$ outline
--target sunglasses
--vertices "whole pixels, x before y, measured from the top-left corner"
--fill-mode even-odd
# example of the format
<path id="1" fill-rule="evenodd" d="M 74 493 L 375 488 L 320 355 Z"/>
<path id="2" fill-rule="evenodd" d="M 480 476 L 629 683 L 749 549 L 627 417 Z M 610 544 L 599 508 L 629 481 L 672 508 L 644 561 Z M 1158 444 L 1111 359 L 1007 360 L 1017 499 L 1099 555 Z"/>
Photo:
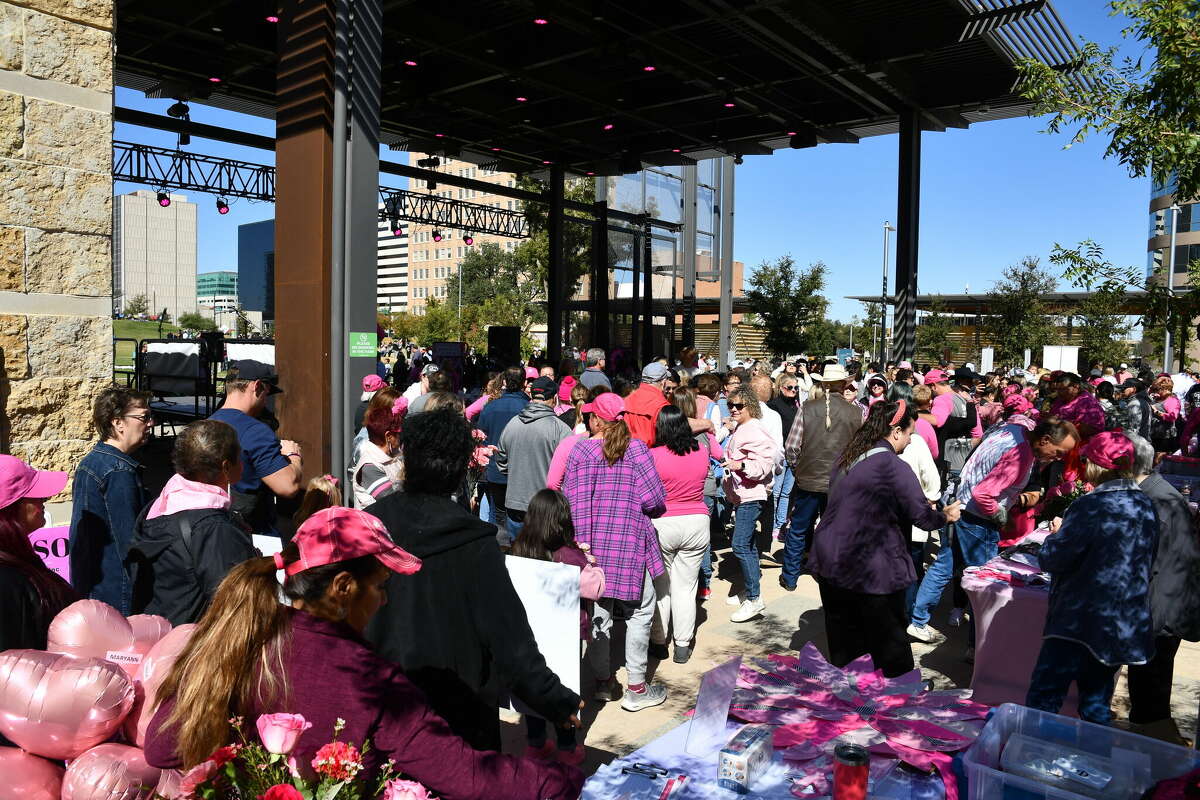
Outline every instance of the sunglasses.
<path id="1" fill-rule="evenodd" d="M 740 410 L 744 409 L 746 404 L 742 403 L 729 403 L 728 406 L 731 410 Z"/>
<path id="2" fill-rule="evenodd" d="M 795 391 L 797 387 L 796 385 L 782 385 L 781 389 L 789 391 Z"/>

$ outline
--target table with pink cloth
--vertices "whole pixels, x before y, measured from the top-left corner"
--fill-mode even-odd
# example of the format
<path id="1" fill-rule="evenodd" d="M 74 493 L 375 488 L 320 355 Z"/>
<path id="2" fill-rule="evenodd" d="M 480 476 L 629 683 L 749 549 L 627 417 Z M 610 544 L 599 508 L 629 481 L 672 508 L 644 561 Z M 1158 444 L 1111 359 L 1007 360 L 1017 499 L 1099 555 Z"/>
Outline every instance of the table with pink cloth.
<path id="1" fill-rule="evenodd" d="M 975 660 L 971 686 L 974 700 L 989 705 L 1007 703 L 1024 704 L 1030 681 L 1041 647 L 1049 596 L 1049 585 L 1024 584 L 1021 579 L 1038 575 L 1038 569 L 998 556 L 981 567 L 967 568 L 962 579 L 962 586 L 970 600 L 976 628 Z M 1073 686 L 1061 714 L 1075 714 L 1076 696 Z M 1048 532 L 1043 529 L 1034 532 L 1024 541 L 1041 541 Z M 998 579 L 993 573 L 1010 573 L 1017 577 L 1013 583 Z"/>

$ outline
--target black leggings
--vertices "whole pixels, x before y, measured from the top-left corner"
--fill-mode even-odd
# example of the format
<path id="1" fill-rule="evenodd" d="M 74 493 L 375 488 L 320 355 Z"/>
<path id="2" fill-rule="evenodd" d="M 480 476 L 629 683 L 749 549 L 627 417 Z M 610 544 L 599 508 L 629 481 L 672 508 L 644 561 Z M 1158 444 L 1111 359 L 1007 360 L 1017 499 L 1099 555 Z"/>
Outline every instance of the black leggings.
<path id="1" fill-rule="evenodd" d="M 1130 722 L 1137 724 L 1146 724 L 1172 718 L 1171 703 L 1174 661 L 1181 639 L 1169 636 L 1158 636 L 1155 640 L 1155 655 L 1148 663 L 1141 665 L 1129 665 L 1127 674 L 1130 703 Z"/>
<path id="2" fill-rule="evenodd" d="M 908 617 L 905 601 L 906 589 L 883 595 L 862 593 L 838 588 L 824 581 L 819 581 L 819 588 L 825 615 L 826 634 L 831 664 L 840 668 L 864 654 L 870 654 L 876 669 L 882 670 L 885 677 L 893 678 L 911 671 L 915 666 L 907 634 Z"/>

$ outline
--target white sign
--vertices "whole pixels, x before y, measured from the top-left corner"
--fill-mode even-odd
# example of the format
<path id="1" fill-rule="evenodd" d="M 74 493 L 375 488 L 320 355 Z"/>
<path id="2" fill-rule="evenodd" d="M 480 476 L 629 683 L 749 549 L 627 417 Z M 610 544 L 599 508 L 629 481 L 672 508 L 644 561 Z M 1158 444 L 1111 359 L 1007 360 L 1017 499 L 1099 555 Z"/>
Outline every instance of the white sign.
<path id="1" fill-rule="evenodd" d="M 727 719 L 741 663 L 741 656 L 737 656 L 702 675 L 695 711 L 690 722 L 685 749 L 689 754 L 701 754 L 713 751 L 714 747 L 719 747 L 727 736 Z"/>
<path id="2" fill-rule="evenodd" d="M 564 686 L 578 694 L 580 689 L 581 634 L 580 623 L 580 569 L 576 566 L 506 555 L 505 561 L 511 581 L 523 605 L 538 648 L 551 671 L 556 674 Z M 520 702 L 513 698 L 513 708 L 522 713 L 531 713 Z"/>
<path id="3" fill-rule="evenodd" d="M 994 369 L 994 347 L 984 347 L 981 351 L 980 373 L 986 374 Z"/>
<path id="4" fill-rule="evenodd" d="M 1078 373 L 1078 360 L 1079 346 L 1044 346 L 1042 367 L 1051 371 L 1058 370 L 1071 373 Z"/>

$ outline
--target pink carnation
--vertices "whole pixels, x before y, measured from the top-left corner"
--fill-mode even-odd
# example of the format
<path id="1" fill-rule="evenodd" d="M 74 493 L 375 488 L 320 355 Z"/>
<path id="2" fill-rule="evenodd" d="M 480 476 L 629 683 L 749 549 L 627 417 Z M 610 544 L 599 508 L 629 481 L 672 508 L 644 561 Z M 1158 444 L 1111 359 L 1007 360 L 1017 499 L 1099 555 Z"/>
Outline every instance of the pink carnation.
<path id="1" fill-rule="evenodd" d="M 472 435 L 475 440 L 480 441 L 484 441 L 487 437 L 486 433 L 479 429 L 472 429 Z"/>
<path id="2" fill-rule="evenodd" d="M 382 800 L 436 800 L 423 785 L 417 782 L 397 779 L 389 782 L 385 789 Z"/>

